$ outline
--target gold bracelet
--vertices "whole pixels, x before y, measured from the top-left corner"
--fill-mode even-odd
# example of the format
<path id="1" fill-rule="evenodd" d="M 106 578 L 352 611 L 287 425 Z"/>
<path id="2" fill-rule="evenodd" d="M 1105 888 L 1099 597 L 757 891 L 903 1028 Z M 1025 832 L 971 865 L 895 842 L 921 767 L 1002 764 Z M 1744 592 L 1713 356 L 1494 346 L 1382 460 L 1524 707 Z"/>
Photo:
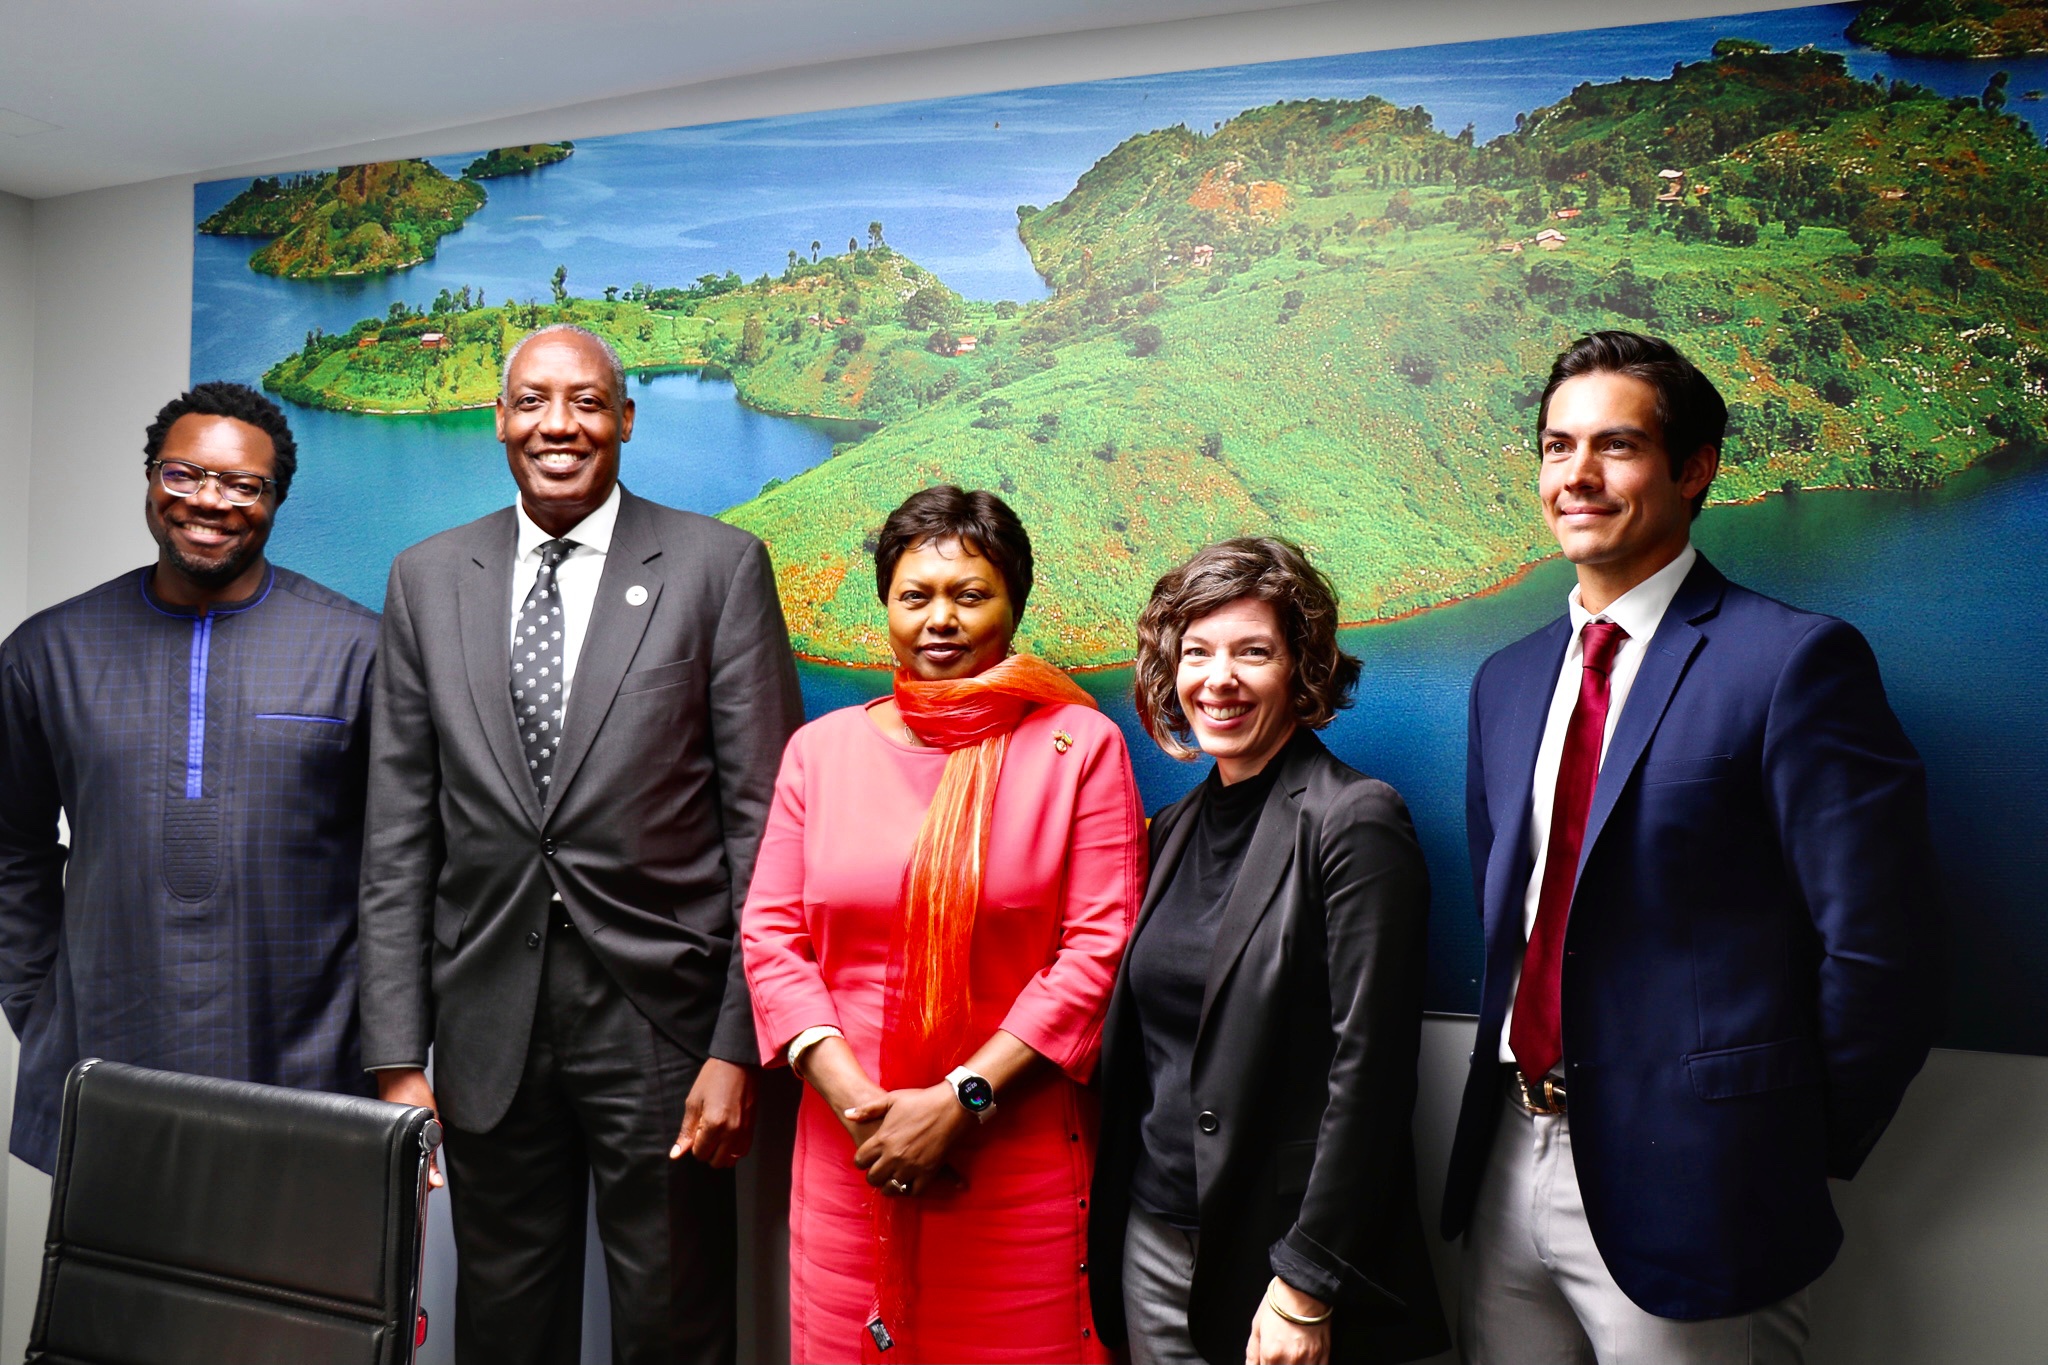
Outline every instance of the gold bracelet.
<path id="1" fill-rule="evenodd" d="M 1327 1308 L 1319 1316 L 1305 1317 L 1293 1313 L 1276 1302 L 1273 1296 L 1272 1290 L 1274 1282 L 1269 1282 L 1269 1286 L 1265 1299 L 1266 1306 L 1284 1321 L 1300 1327 L 1313 1327 L 1328 1322 L 1334 1312 L 1334 1306 Z"/>

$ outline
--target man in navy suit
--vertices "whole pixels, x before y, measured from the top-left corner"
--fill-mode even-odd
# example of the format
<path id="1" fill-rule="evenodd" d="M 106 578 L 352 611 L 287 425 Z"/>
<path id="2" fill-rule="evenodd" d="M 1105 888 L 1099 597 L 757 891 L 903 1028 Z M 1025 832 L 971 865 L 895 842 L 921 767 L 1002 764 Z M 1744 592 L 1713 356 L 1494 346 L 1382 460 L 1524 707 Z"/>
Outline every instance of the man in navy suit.
<path id="1" fill-rule="evenodd" d="M 1487 944 L 1480 1021 L 1442 1208 L 1444 1235 L 1466 1237 L 1461 1346 L 1467 1362 L 1798 1362 L 1805 1355 L 1807 1286 L 1829 1265 L 1842 1239 L 1826 1180 L 1855 1174 L 1928 1052 L 1939 1010 L 1939 897 L 1920 761 L 1887 704 L 1872 650 L 1847 623 L 1787 606 L 1733 585 L 1690 546 L 1690 526 L 1717 471 L 1727 409 L 1710 382 L 1665 341 L 1600 331 L 1557 358 L 1539 412 L 1541 507 L 1578 579 L 1565 617 L 1490 657 L 1472 685 L 1469 722 L 1468 839 Z"/>

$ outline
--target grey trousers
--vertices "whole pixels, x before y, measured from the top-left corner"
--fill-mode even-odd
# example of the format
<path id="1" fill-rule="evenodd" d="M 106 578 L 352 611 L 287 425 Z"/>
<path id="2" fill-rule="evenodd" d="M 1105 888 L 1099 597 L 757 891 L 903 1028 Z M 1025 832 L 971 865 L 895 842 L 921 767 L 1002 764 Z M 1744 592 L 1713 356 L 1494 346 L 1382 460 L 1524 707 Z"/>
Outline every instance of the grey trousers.
<path id="1" fill-rule="evenodd" d="M 1610 1275 L 1589 1230 L 1572 1155 L 1568 1115 L 1535 1115 L 1508 1099 L 1465 1241 L 1463 1293 L 1459 1329 L 1460 1355 L 1466 1365 L 1801 1365 L 1807 1336 L 1807 1291 L 1745 1315 L 1695 1322 L 1655 1317 L 1630 1301 Z"/>
<path id="2" fill-rule="evenodd" d="M 1189 1296 L 1199 1235 L 1178 1229 L 1132 1203 L 1127 1224 L 1122 1281 L 1131 1365 L 1207 1365 L 1192 1342 L 1188 1322 Z"/>

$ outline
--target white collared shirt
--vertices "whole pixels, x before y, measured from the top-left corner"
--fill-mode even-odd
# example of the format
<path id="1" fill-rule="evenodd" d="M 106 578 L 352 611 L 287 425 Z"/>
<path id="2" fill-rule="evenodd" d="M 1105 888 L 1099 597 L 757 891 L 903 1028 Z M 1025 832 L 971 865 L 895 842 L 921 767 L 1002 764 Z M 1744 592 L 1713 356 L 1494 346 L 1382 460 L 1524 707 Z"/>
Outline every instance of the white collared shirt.
<path id="1" fill-rule="evenodd" d="M 605 502 L 561 538 L 577 542 L 555 572 L 563 615 L 561 678 L 564 718 L 581 648 L 593 610 L 604 563 L 615 528 L 621 498 L 620 487 L 615 483 Z M 540 547 L 553 538 L 530 518 L 520 501 L 515 500 L 517 523 L 517 549 L 513 569 L 508 638 L 516 642 L 520 608 L 536 580 L 541 559 Z"/>
<path id="2" fill-rule="evenodd" d="M 1533 792 L 1528 835 L 1535 856 L 1524 898 L 1521 936 L 1525 946 L 1536 923 L 1555 793 L 1566 731 L 1580 693 L 1584 659 L 1583 628 L 1592 621 L 1608 621 L 1620 626 L 1627 636 L 1618 649 L 1609 677 L 1609 701 L 1601 747 L 1602 762 L 1652 637 L 1682 583 L 1699 556 L 1689 543 L 1672 562 L 1629 590 L 1596 615 L 1585 611 L 1578 586 L 1572 588 L 1567 601 L 1572 633 L 1555 686 L 1533 773 Z M 1509 1006 L 1500 1037 L 1499 1057 L 1504 1063 L 1515 1061 L 1509 1041 L 1515 995 L 1521 972 L 1519 956 L 1508 994 Z"/>

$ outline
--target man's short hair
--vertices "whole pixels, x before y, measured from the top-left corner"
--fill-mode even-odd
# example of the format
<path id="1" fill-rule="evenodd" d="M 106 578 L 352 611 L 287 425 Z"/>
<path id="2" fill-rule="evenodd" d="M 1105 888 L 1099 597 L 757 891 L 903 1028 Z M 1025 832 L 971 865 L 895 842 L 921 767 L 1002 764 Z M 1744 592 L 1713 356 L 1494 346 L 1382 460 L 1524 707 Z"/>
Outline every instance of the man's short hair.
<path id="1" fill-rule="evenodd" d="M 1234 602 L 1247 597 L 1273 605 L 1291 662 L 1289 688 L 1295 716 L 1308 729 L 1322 729 L 1350 704 L 1362 668 L 1359 660 L 1341 648 L 1338 638 L 1339 603 L 1331 581 L 1296 544 L 1278 537 L 1250 535 L 1209 545 L 1159 579 L 1138 621 L 1138 657 L 1134 667 L 1134 701 L 1139 720 L 1149 735 L 1170 755 L 1183 760 L 1197 756 L 1191 724 L 1179 700 L 1177 684 L 1181 643 L 1188 627 Z"/>
<path id="2" fill-rule="evenodd" d="M 1650 386 L 1655 396 L 1655 410 L 1674 480 L 1681 477 L 1685 463 L 1704 445 L 1720 449 L 1726 436 L 1727 404 L 1711 381 L 1670 343 L 1662 339 L 1621 330 L 1603 330 L 1582 337 L 1556 358 L 1541 397 L 1537 435 L 1547 428 L 1548 403 L 1558 387 L 1567 380 L 1593 373 L 1614 373 L 1639 380 Z M 1706 502 L 1706 488 L 1691 503 L 1695 517 Z"/>
<path id="3" fill-rule="evenodd" d="M 892 512 L 878 533 L 874 552 L 878 598 L 886 605 L 895 567 L 905 552 L 929 543 L 953 540 L 985 559 L 1001 574 L 1017 620 L 1021 620 L 1033 584 L 1034 560 L 1030 539 L 1014 510 L 996 494 L 984 490 L 966 491 L 954 485 L 938 485 L 914 493 Z"/>
<path id="4" fill-rule="evenodd" d="M 612 403 L 614 410 L 623 413 L 627 401 L 625 372 L 621 359 L 610 342 L 596 332 L 576 324 L 558 323 L 539 328 L 520 339 L 507 355 L 502 372 L 500 398 L 508 400 L 510 375 L 519 356 L 529 343 L 548 336 L 572 335 L 588 339 L 599 347 L 606 360 L 610 379 Z"/>
<path id="5" fill-rule="evenodd" d="M 259 392 L 242 384 L 224 381 L 210 381 L 199 384 L 162 407 L 145 432 L 145 461 L 157 459 L 172 426 L 185 415 L 224 416 L 259 428 L 271 439 L 274 455 L 274 478 L 278 503 L 284 502 L 297 466 L 297 445 L 281 408 Z"/>

